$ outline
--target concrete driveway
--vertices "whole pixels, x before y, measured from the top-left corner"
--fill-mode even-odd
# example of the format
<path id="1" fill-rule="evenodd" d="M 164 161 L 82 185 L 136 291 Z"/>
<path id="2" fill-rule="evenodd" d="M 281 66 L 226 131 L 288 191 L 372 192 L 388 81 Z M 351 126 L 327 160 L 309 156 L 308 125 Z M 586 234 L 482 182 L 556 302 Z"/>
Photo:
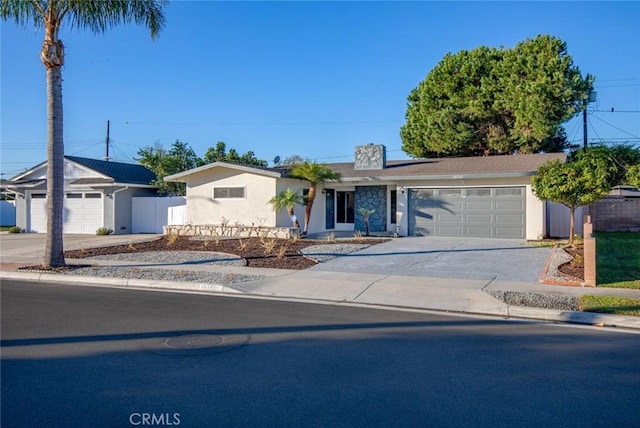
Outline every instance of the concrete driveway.
<path id="1" fill-rule="evenodd" d="M 512 239 L 457 238 L 429 237 L 403 237 L 322 263 L 310 268 L 317 271 L 344 272 L 352 273 L 415 276 L 426 278 L 447 278 L 492 281 L 502 281 L 538 283 L 539 276 L 551 252 L 550 247 L 533 247 L 522 240 Z M 5 263 L 13 262 L 38 264 L 42 263 L 46 234 L 0 234 L 1 261 Z M 65 234 L 64 239 L 64 246 L 66 250 L 125 244 L 154 239 L 160 235 L 116 235 L 100 236 L 85 234 Z"/>
<path id="2" fill-rule="evenodd" d="M 551 247 L 535 247 L 522 240 L 512 239 L 459 238 L 431 237 L 405 237 L 392 240 L 318 265 L 311 268 L 315 270 L 369 274 L 399 275 L 441 278 L 470 279 L 474 280 L 524 282 L 538 283 L 539 277 L 551 252 Z"/>
<path id="3" fill-rule="evenodd" d="M 27 259 L 35 259 L 39 258 L 41 263 L 43 258 L 46 238 L 46 234 L 28 233 L 13 234 L 3 233 L 0 236 L 0 243 L 1 257 L 4 262 L 16 261 L 23 262 Z M 161 235 L 147 234 L 111 235 L 101 236 L 89 234 L 65 234 L 63 238 L 64 249 L 69 250 L 126 244 L 154 239 Z"/>

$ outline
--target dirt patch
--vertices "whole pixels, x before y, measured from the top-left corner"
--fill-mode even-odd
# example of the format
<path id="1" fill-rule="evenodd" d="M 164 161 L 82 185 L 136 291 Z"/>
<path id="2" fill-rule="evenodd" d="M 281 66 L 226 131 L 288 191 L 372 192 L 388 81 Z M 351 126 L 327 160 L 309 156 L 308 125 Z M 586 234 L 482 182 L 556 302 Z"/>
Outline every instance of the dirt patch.
<path id="1" fill-rule="evenodd" d="M 388 239 L 376 238 L 364 238 L 356 240 L 342 240 L 333 241 L 327 240 L 260 238 L 256 237 L 223 239 L 208 238 L 208 239 L 189 237 L 171 237 L 163 236 L 156 240 L 125 245 L 83 249 L 65 252 L 65 258 L 81 259 L 88 257 L 110 254 L 156 251 L 206 251 L 231 254 L 244 258 L 247 267 L 302 270 L 315 265 L 315 261 L 301 254 L 300 250 L 308 246 L 342 243 L 353 243 L 373 245 L 388 241 Z"/>
<path id="2" fill-rule="evenodd" d="M 566 253 L 573 257 L 573 259 L 563 264 L 558 267 L 558 271 L 562 273 L 579 279 L 584 280 L 584 248 L 582 242 L 575 245 L 576 246 L 563 248 Z"/>

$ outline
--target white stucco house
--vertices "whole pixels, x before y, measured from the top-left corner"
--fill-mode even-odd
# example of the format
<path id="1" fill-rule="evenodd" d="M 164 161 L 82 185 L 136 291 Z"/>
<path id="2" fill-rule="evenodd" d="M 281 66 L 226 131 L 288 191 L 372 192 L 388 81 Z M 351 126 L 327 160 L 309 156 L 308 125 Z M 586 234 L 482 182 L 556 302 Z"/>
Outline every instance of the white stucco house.
<path id="1" fill-rule="evenodd" d="M 429 235 L 537 239 L 548 235 L 549 224 L 547 205 L 533 194 L 531 182 L 532 177 L 543 163 L 557 159 L 565 161 L 565 153 L 403 160 L 387 161 L 385 146 L 370 144 L 356 147 L 354 162 L 326 164 L 330 169 L 342 175 L 342 181 L 326 183 L 318 189 L 309 226 L 309 233 L 364 230 L 364 219 L 358 213 L 360 208 L 374 209 L 375 213 L 370 218 L 370 232 L 416 236 Z M 284 211 L 274 212 L 268 200 L 289 187 L 302 193 L 309 186 L 305 181 L 290 178 L 291 166 L 268 168 L 217 162 L 167 177 L 165 181 L 184 182 L 187 188 L 186 222 L 192 225 L 219 224 L 223 219 L 231 223 L 277 227 L 290 227 L 292 222 Z M 298 206 L 295 215 L 301 220 L 304 214 L 304 207 Z"/>
<path id="2" fill-rule="evenodd" d="M 80 233 L 95 234 L 98 228 L 107 227 L 117 234 L 131 233 L 132 225 L 132 197 L 157 196 L 157 187 L 150 184 L 156 177 L 154 173 L 145 167 L 140 165 L 70 156 L 64 156 L 64 188 L 65 194 L 63 218 L 64 233 Z M 46 233 L 46 192 L 47 162 L 43 162 L 3 183 L 3 191 L 15 194 L 16 216 L 16 225 L 28 232 Z"/>

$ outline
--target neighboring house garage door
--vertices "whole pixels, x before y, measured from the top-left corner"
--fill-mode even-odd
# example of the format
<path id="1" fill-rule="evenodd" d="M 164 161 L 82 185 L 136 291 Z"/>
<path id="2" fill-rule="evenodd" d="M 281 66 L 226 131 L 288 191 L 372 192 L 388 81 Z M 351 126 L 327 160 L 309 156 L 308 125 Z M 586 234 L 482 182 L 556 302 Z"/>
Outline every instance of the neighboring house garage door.
<path id="1" fill-rule="evenodd" d="M 65 196 L 63 217 L 64 227 L 64 233 L 95 233 L 98 228 L 102 226 L 102 206 L 103 206 L 101 193 L 66 193 Z M 46 233 L 46 199 L 45 194 L 31 194 L 30 221 L 30 232 Z"/>
<path id="2" fill-rule="evenodd" d="M 409 236 L 458 236 L 481 237 L 514 238 L 524 238 L 526 230 L 525 209 L 525 187 L 503 187 L 499 188 L 458 188 L 436 189 L 409 189 Z"/>
<path id="3" fill-rule="evenodd" d="M 39 233 L 46 233 L 46 196 L 43 192 L 42 194 L 31 194 L 30 201 L 30 210 L 29 214 L 30 218 L 30 224 L 29 231 Z"/>
<path id="4" fill-rule="evenodd" d="M 95 233 L 97 229 L 102 226 L 102 200 L 101 193 L 66 193 L 65 197 L 64 224 L 64 233 Z"/>

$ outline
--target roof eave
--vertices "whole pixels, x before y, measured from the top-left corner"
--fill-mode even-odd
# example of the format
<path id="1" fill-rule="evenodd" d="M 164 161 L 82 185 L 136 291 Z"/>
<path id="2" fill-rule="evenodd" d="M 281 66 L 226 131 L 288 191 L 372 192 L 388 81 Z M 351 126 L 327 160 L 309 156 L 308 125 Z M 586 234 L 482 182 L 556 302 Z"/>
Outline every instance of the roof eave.
<path id="1" fill-rule="evenodd" d="M 113 182 L 111 183 L 93 183 L 77 184 L 72 184 L 68 187 L 76 188 L 89 187 L 95 189 L 103 189 L 117 187 L 123 188 L 126 187 L 149 188 L 159 188 L 156 186 L 147 184 L 127 183 Z"/>
<path id="2" fill-rule="evenodd" d="M 452 174 L 430 175 L 417 175 L 413 176 L 409 175 L 397 176 L 375 176 L 353 177 L 342 177 L 342 182 L 382 181 L 406 181 L 421 180 L 425 181 L 436 180 L 451 180 L 472 179 L 495 178 L 505 178 L 528 177 L 535 175 L 537 172 L 515 172 L 511 173 L 483 174 Z"/>
<path id="3" fill-rule="evenodd" d="M 210 164 L 209 164 L 186 171 L 168 176 L 164 177 L 164 182 L 186 182 L 186 178 L 190 176 L 201 172 L 220 167 L 232 169 L 250 173 L 260 175 L 276 178 L 281 178 L 282 174 L 278 172 L 265 170 L 249 166 L 223 162 L 215 162 Z"/>
<path id="4" fill-rule="evenodd" d="M 46 182 L 46 180 L 42 179 L 29 183 L 15 183 L 7 182 L 3 183 L 3 187 L 10 188 L 18 189 L 21 188 L 34 188 L 39 186 Z"/>

